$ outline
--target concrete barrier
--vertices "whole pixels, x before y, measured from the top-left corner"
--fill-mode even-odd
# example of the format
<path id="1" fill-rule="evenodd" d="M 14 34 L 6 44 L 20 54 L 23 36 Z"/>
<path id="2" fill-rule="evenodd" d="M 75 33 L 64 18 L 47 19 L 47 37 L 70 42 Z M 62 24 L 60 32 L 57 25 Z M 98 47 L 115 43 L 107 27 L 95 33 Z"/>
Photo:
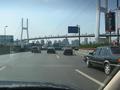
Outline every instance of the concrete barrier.
<path id="1" fill-rule="evenodd" d="M 82 56 L 87 55 L 94 50 L 87 50 L 79 49 L 78 54 L 78 55 Z"/>
<path id="2" fill-rule="evenodd" d="M 6 54 L 10 54 L 10 47 L 8 46 L 0 46 L 0 55 Z"/>

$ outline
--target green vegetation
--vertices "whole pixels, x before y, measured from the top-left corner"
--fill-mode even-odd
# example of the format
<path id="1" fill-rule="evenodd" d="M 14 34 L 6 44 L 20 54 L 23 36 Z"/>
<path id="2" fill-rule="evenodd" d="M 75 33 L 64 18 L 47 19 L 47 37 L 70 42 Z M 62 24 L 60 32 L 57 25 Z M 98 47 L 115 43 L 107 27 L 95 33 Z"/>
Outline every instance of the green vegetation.
<path id="1" fill-rule="evenodd" d="M 102 46 L 107 46 L 107 44 L 87 44 L 85 45 L 80 45 L 80 48 L 96 48 Z"/>

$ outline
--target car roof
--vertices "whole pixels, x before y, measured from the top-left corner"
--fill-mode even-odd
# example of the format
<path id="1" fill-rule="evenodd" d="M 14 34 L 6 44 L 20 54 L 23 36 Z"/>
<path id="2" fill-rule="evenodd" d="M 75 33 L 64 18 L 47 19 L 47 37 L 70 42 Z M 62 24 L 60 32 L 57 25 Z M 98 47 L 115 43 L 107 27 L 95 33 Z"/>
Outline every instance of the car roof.
<path id="1" fill-rule="evenodd" d="M 48 47 L 48 49 L 56 49 L 53 47 Z"/>
<path id="2" fill-rule="evenodd" d="M 37 46 L 32 46 L 32 48 L 35 48 L 39 46 Z"/>
<path id="3" fill-rule="evenodd" d="M 72 50 L 72 48 L 68 47 L 66 48 L 63 49 L 65 50 Z"/>

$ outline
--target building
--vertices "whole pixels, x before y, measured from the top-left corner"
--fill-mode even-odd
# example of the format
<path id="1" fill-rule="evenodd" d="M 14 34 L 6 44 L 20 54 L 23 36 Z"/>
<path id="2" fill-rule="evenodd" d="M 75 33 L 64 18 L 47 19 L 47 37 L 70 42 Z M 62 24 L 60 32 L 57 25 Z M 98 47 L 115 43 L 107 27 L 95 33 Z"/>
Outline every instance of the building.
<path id="1" fill-rule="evenodd" d="M 69 46 L 69 41 L 66 37 L 66 39 L 63 39 L 62 44 L 64 46 Z"/>
<path id="2" fill-rule="evenodd" d="M 52 41 L 48 40 L 50 41 L 47 41 L 47 46 L 50 47 L 52 46 Z"/>
<path id="3" fill-rule="evenodd" d="M 13 35 L 0 35 L 0 45 L 8 45 L 13 44 L 14 40 L 14 39 Z"/>
<path id="4" fill-rule="evenodd" d="M 85 45 L 88 44 L 88 38 L 84 38 L 84 43 Z"/>
<path id="5" fill-rule="evenodd" d="M 77 39 L 72 41 L 72 46 L 79 46 L 79 40 Z"/>

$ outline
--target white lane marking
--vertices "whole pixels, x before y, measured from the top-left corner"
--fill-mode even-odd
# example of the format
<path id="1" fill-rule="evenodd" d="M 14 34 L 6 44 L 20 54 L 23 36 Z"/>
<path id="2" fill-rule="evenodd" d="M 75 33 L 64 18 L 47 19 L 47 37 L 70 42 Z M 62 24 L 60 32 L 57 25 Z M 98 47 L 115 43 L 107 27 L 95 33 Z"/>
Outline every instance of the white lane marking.
<path id="1" fill-rule="evenodd" d="M 104 86 L 104 83 L 101 82 L 93 78 L 88 75 L 77 69 L 75 69 L 75 71 L 87 78 L 96 83 L 100 85 L 100 86 Z"/>
<path id="2" fill-rule="evenodd" d="M 15 53 L 11 53 L 10 56 L 11 57 L 15 56 L 16 54 Z"/>
<path id="3" fill-rule="evenodd" d="M 1 68 L 0 66 L 0 71 L 1 71 L 6 68 L 6 66 L 2 66 Z"/>
<path id="4" fill-rule="evenodd" d="M 59 58 L 61 57 L 57 55 L 56 56 L 58 60 Z"/>
<path id="5" fill-rule="evenodd" d="M 74 52 L 75 55 L 78 55 L 77 52 Z"/>

